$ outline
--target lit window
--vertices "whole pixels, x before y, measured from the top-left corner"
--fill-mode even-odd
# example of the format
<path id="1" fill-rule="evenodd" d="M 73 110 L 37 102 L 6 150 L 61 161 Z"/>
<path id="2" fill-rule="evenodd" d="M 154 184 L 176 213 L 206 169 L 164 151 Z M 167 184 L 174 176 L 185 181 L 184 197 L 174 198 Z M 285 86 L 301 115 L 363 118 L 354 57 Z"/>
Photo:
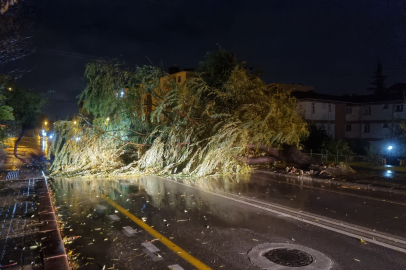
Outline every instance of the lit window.
<path id="1" fill-rule="evenodd" d="M 367 124 L 363 124 L 363 132 L 366 133 L 370 133 L 370 125 L 368 122 Z"/>
<path id="2" fill-rule="evenodd" d="M 382 128 L 388 128 L 388 123 L 383 123 L 382 126 Z"/>
<path id="3" fill-rule="evenodd" d="M 346 114 L 348 115 L 352 114 L 352 107 L 346 107 Z"/>
<path id="4" fill-rule="evenodd" d="M 400 105 L 396 105 L 395 108 L 395 112 L 403 112 L 403 104 L 398 104 Z"/>
<path id="5" fill-rule="evenodd" d="M 370 115 L 371 113 L 371 107 L 364 107 L 363 110 L 363 115 Z"/>
<path id="6" fill-rule="evenodd" d="M 351 130 L 351 124 L 346 124 L 346 132 L 350 132 Z"/>

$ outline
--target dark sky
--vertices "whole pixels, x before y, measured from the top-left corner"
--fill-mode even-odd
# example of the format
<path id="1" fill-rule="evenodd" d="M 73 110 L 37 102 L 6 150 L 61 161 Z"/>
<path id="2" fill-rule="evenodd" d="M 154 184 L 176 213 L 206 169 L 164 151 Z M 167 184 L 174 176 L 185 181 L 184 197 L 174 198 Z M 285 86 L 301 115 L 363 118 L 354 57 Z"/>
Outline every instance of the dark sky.
<path id="1" fill-rule="evenodd" d="M 366 94 L 378 59 L 382 60 L 384 72 L 388 77 L 386 83 L 387 87 L 396 82 L 406 82 L 406 2 L 402 0 L 393 1 L 385 0 L 277 0 L 212 0 L 41 0 L 36 7 L 36 17 L 43 28 L 34 45 L 47 50 L 40 50 L 23 61 L 22 65 L 36 68 L 20 81 L 23 85 L 36 91 L 56 90 L 51 99 L 70 102 L 50 102 L 45 111 L 51 116 L 65 117 L 68 112 L 77 113 L 75 98 L 85 87 L 83 76 L 86 63 L 92 60 L 89 56 L 117 58 L 132 65 L 150 64 L 148 58 L 156 65 L 170 66 L 176 64 L 182 68 L 196 68 L 207 52 L 218 50 L 218 45 L 236 54 L 239 60 L 246 60 L 251 66 L 261 68 L 265 71 L 263 78 L 266 82 L 297 83 L 314 86 L 317 92 L 338 95 L 351 93 Z"/>

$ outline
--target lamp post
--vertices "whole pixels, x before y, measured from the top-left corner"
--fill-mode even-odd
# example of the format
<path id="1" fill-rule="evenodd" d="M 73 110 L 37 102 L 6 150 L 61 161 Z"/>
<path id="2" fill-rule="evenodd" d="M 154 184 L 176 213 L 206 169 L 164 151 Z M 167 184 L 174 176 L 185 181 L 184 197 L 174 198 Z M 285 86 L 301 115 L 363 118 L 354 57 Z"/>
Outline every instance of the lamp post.
<path id="1" fill-rule="evenodd" d="M 389 156 L 388 165 L 390 165 L 391 153 L 393 151 L 390 151 L 394 148 L 393 147 L 391 144 L 389 147 L 388 145 Z"/>

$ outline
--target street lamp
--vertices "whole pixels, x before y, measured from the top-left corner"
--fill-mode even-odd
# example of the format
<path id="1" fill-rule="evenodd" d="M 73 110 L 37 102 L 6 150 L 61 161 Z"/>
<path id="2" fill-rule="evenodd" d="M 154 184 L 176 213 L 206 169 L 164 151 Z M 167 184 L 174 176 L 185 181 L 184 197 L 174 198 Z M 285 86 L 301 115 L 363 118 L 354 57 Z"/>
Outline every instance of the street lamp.
<path id="1" fill-rule="evenodd" d="M 48 124 L 46 120 L 44 123 L 44 125 L 47 125 Z"/>
<path id="2" fill-rule="evenodd" d="M 393 148 L 393 146 L 391 145 L 388 146 L 389 153 L 389 157 L 388 164 L 390 165 L 391 151 Z"/>

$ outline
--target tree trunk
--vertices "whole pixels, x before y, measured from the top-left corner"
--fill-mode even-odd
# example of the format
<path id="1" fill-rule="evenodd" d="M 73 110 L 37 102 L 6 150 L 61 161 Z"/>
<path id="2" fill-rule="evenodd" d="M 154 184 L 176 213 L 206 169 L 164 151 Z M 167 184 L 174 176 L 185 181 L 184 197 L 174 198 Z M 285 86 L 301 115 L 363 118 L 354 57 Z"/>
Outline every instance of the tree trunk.
<path id="1" fill-rule="evenodd" d="M 316 165 L 319 161 L 303 153 L 298 149 L 296 147 L 292 146 L 285 145 L 283 150 L 277 150 L 273 148 L 266 145 L 262 145 L 248 144 L 246 147 L 249 149 L 258 149 L 262 151 L 267 152 L 270 156 L 247 158 L 249 157 L 242 157 L 239 159 L 250 165 L 265 163 L 277 161 L 285 161 L 295 163 L 301 166 L 306 166 L 315 163 Z"/>
<path id="2" fill-rule="evenodd" d="M 278 161 L 279 159 L 273 156 L 265 156 L 261 157 L 250 157 L 252 158 L 246 157 L 240 157 L 240 161 L 241 160 L 249 165 L 253 165 Z"/>
<path id="3" fill-rule="evenodd" d="M 311 157 L 308 155 L 301 152 L 300 150 L 293 146 L 286 146 L 283 148 L 285 149 L 280 151 L 280 155 L 284 157 L 286 161 L 290 162 L 295 163 L 302 166 L 307 165 L 320 163 L 320 161 L 316 159 Z"/>
<path id="4" fill-rule="evenodd" d="M 277 157 L 281 156 L 280 155 L 279 151 L 269 146 L 265 145 L 247 144 L 246 147 L 250 149 L 258 149 L 268 153 L 273 156 Z"/>
<path id="5" fill-rule="evenodd" d="M 17 156 L 17 150 L 18 146 L 26 131 L 27 130 L 23 127 L 21 132 L 16 142 L 15 141 L 14 150 L 14 156 L 19 159 L 22 160 L 23 160 L 23 159 Z"/>

